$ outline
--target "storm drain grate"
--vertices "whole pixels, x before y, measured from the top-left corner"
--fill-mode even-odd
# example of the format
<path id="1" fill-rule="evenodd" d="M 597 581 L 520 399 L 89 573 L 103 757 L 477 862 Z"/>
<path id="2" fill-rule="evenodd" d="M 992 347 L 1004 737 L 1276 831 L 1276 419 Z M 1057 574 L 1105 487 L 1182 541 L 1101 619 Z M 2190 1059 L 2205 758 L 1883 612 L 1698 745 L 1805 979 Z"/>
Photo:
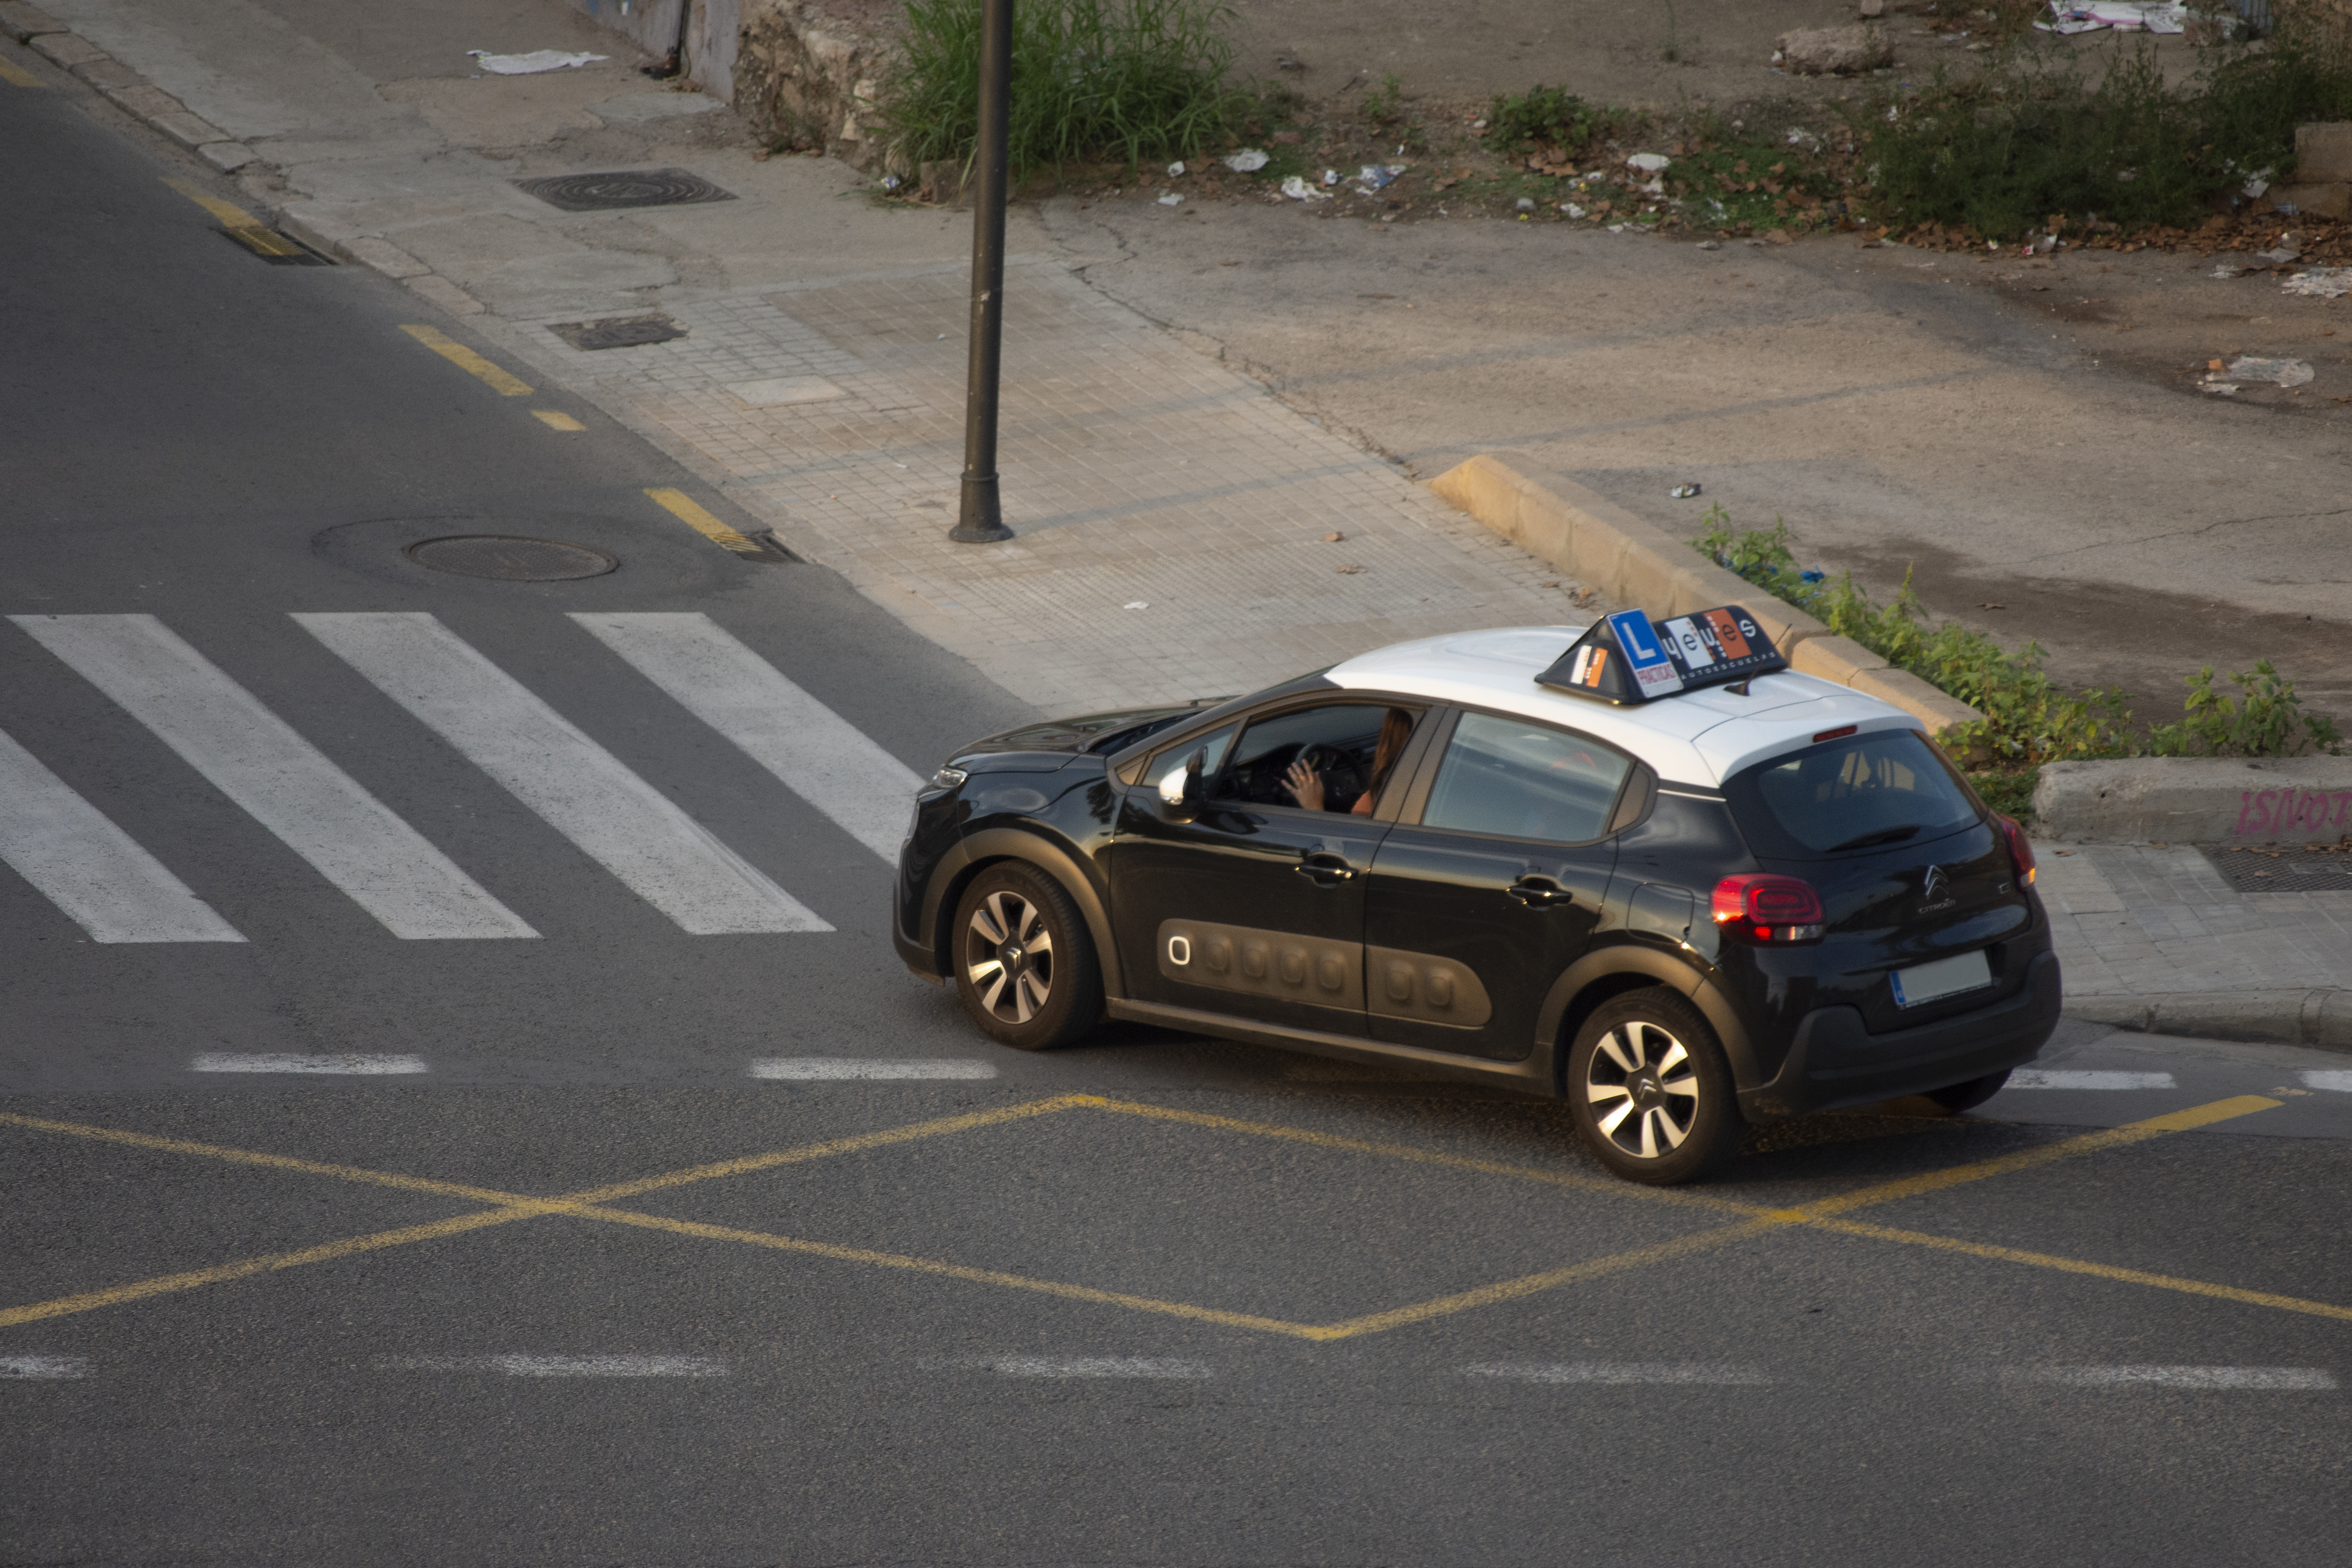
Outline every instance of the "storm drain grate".
<path id="1" fill-rule="evenodd" d="M 551 324 L 548 330 L 577 350 L 593 351 L 655 344 L 686 337 L 687 330 L 665 314 Z"/>
<path id="2" fill-rule="evenodd" d="M 2208 848 L 2202 853 L 2234 889 L 2249 892 L 2298 892 L 2352 891 L 2352 845 L 2340 843 L 2333 845 L 2282 847 L 2274 850 L 2242 848 Z"/>
<path id="3" fill-rule="evenodd" d="M 685 169 L 670 168 L 646 171 L 625 171 L 551 176 L 514 182 L 520 189 L 562 210 L 578 212 L 625 209 L 736 200 L 732 195 Z"/>
<path id="4" fill-rule="evenodd" d="M 457 535 L 424 541 L 407 547 L 404 552 L 413 560 L 431 570 L 499 581 L 547 582 L 588 578 L 608 574 L 617 569 L 617 559 L 599 550 L 563 542 L 520 536 L 487 535 Z"/>

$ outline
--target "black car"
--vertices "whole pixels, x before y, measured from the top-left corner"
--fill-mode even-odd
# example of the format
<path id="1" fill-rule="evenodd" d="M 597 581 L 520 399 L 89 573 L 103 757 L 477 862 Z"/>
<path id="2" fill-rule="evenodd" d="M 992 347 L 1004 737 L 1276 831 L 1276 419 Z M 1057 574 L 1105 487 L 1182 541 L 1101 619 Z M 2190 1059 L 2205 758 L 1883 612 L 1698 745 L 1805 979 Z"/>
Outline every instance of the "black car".
<path id="1" fill-rule="evenodd" d="M 1113 713 L 1015 730 L 964 748 L 921 791 L 896 882 L 894 941 L 917 975 L 953 984 L 983 1033 L 1018 1049 L 1063 1046 L 1108 1016 L 1347 1059 L 1394 1059 L 1566 1100 L 1600 1159 L 1635 1181 L 1685 1182 L 1729 1158 L 1748 1124 L 1921 1092 L 1957 1110 L 1982 1102 L 2042 1047 L 2060 1015 L 2061 978 L 2023 831 L 1988 809 L 1908 714 L 1827 681 L 1780 671 L 1617 705 L 1562 686 L 1563 647 L 1585 647 L 1584 627 L 1480 631 L 1393 647 L 1217 706 Z"/>

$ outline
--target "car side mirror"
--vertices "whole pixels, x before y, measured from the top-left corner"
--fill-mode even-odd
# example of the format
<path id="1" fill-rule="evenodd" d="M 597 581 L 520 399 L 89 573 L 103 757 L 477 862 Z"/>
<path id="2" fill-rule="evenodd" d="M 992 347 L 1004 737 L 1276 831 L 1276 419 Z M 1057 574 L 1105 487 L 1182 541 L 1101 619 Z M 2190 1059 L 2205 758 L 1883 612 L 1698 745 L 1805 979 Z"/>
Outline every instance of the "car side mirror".
<path id="1" fill-rule="evenodd" d="M 1202 748 L 1193 752 L 1179 765 L 1169 769 L 1160 779 L 1158 791 L 1164 808 L 1163 815 L 1172 820 L 1188 821 L 1197 813 L 1203 793 L 1202 774 L 1206 760 L 1206 750 Z"/>

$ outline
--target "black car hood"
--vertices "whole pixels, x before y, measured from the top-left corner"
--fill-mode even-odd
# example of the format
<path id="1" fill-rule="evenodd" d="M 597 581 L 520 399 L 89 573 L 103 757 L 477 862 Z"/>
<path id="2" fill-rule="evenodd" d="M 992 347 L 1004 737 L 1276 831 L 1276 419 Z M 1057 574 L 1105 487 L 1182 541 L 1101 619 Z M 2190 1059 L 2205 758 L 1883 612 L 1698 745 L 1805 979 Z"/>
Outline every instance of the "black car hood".
<path id="1" fill-rule="evenodd" d="M 959 759 L 1008 752 L 1075 754 L 1097 753 L 1131 742 L 1148 727 L 1196 712 L 1212 703 L 1188 703 L 1159 707 L 1134 709 L 1066 718 L 1024 726 L 971 742 L 958 751 Z"/>

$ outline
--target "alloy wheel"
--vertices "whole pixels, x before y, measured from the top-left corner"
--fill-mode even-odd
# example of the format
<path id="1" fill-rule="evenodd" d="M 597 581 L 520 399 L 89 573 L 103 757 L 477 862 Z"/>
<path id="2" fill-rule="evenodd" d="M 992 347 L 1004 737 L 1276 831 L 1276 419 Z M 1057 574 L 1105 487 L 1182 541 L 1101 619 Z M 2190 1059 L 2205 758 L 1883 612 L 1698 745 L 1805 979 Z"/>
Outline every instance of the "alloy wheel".
<path id="1" fill-rule="evenodd" d="M 1048 1002 L 1054 981 L 1054 935 L 1040 910 L 1016 891 L 999 890 L 989 893 L 971 913 L 966 939 L 967 976 L 982 1007 L 997 1019 L 1009 1024 L 1027 1024 Z"/>
<path id="2" fill-rule="evenodd" d="M 1689 1051 L 1665 1026 L 1636 1019 L 1623 1023 L 1599 1039 L 1586 1071 L 1586 1093 L 1598 1130 L 1625 1154 L 1654 1161 L 1682 1146 L 1700 1112 L 1700 1085 Z"/>

